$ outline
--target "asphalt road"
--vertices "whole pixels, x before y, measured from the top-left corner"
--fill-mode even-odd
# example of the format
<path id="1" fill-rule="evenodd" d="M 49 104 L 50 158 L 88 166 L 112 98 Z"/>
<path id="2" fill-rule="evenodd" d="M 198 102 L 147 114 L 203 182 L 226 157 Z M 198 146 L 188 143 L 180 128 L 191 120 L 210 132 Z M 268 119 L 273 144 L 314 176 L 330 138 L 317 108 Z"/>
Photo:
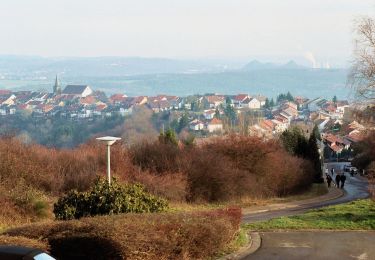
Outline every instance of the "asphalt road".
<path id="1" fill-rule="evenodd" d="M 311 259 L 334 260 L 340 259 L 341 260 L 352 259 L 365 260 L 375 260 L 375 231 L 366 232 L 346 231 L 339 232 L 325 231 L 314 232 L 308 231 L 306 232 L 269 232 L 261 233 L 262 244 L 259 250 L 243 259 L 250 260 L 254 259 L 261 260 L 267 260 L 271 259 L 280 260 L 307 260 Z"/>
<path id="2" fill-rule="evenodd" d="M 369 195 L 367 188 L 367 182 L 364 178 L 357 176 L 351 177 L 350 174 L 346 173 L 347 180 L 344 187 L 345 194 L 341 197 L 333 200 L 325 201 L 317 201 L 302 205 L 296 205 L 296 207 L 284 209 L 263 212 L 247 214 L 243 216 L 243 222 L 246 223 L 257 221 L 262 221 L 267 220 L 278 217 L 295 215 L 303 213 L 311 209 L 348 202 L 353 200 L 367 198 Z M 334 168 L 336 173 L 343 173 L 343 168 L 346 163 L 329 163 L 325 165 L 330 169 Z M 332 178 L 335 179 L 335 174 Z"/>
<path id="3" fill-rule="evenodd" d="M 375 231 L 364 232 L 346 231 L 300 231 L 298 232 L 264 232 L 260 233 L 262 241 L 261 246 L 256 252 L 243 258 L 247 260 L 256 259 L 285 259 L 287 260 L 302 259 L 306 260 L 311 259 L 344 259 L 375 260 Z M 351 177 L 350 174 L 346 174 L 347 180 L 344 187 L 345 193 L 343 197 L 323 202 L 318 201 L 292 208 L 278 210 L 253 214 L 245 215 L 243 219 L 244 222 L 262 221 L 281 216 L 286 216 L 300 214 L 310 209 L 316 208 L 348 202 L 353 200 L 366 198 L 370 195 L 367 190 L 367 181 L 358 176 Z M 333 167 L 336 173 L 342 173 L 345 163 L 331 163 L 324 165 L 330 169 Z"/>

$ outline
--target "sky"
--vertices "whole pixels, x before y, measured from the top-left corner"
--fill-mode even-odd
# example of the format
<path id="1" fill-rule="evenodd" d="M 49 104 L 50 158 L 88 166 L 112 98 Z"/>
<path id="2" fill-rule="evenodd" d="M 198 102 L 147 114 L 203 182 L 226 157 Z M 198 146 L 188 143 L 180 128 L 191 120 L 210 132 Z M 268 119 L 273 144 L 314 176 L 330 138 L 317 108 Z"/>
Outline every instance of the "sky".
<path id="1" fill-rule="evenodd" d="M 375 17 L 375 0 L 363 0 L 156 0 L 0 0 L 0 54 L 54 56 L 125 56 L 158 57 L 186 59 L 246 59 L 255 58 L 266 61 L 286 61 L 292 59 L 304 61 L 313 67 L 326 66 L 340 66 L 350 59 L 353 46 L 353 21 L 360 15 L 369 15 Z"/>

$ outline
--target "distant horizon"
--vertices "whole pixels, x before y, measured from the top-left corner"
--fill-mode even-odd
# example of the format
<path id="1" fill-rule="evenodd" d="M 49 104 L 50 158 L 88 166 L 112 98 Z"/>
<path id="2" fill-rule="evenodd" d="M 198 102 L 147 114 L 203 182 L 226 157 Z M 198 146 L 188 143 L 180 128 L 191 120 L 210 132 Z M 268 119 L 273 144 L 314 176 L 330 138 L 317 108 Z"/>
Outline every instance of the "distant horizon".
<path id="1" fill-rule="evenodd" d="M 210 59 L 241 60 L 249 58 L 273 62 L 285 62 L 291 59 L 314 68 L 323 66 L 338 67 L 346 67 L 352 54 L 354 21 L 361 15 L 375 16 L 375 4 L 373 0 L 308 0 L 304 1 L 294 0 L 251 0 L 204 0 L 162 0 L 156 1 L 140 0 L 136 1 L 124 0 L 82 0 L 78 1 L 70 0 L 58 1 L 36 0 L 31 1 L 17 0 L 3 0 L 0 9 L 0 34 L 7 39 L 0 42 L 0 53 L 15 55 L 24 55 L 46 57 L 141 57 L 191 60 Z"/>
<path id="2" fill-rule="evenodd" d="M 184 61 L 198 61 L 215 62 L 213 61 L 222 62 L 234 62 L 239 64 L 243 62 L 243 65 L 256 61 L 264 64 L 271 63 L 277 65 L 284 65 L 290 62 L 294 62 L 298 65 L 303 66 L 307 68 L 313 69 L 328 69 L 324 66 L 324 63 L 317 63 L 318 67 L 314 67 L 309 60 L 303 57 L 269 57 L 249 56 L 245 56 L 229 57 L 219 56 L 185 57 L 174 57 L 152 56 L 124 56 L 114 55 L 72 56 L 55 56 L 31 54 L 8 54 L 0 53 L 0 57 L 17 58 L 31 58 L 54 59 L 98 59 L 113 58 L 130 59 L 161 60 Z M 329 69 L 350 69 L 350 62 L 349 60 L 344 63 L 338 66 L 332 66 L 328 68 Z"/>

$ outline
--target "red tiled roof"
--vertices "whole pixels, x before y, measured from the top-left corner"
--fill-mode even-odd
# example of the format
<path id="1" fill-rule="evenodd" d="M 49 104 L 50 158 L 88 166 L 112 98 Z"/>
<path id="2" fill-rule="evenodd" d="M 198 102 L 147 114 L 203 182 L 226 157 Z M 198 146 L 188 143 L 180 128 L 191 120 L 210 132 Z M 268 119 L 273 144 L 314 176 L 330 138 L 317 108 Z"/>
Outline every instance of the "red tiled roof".
<path id="1" fill-rule="evenodd" d="M 222 124 L 222 121 L 216 118 L 213 118 L 210 122 L 209 124 L 214 125 L 218 125 Z"/>
<path id="2" fill-rule="evenodd" d="M 83 104 L 91 105 L 95 103 L 96 102 L 96 98 L 93 96 L 88 96 L 84 98 L 82 98 L 80 99 L 80 103 Z"/>
<path id="3" fill-rule="evenodd" d="M 274 129 L 275 123 L 270 120 L 265 120 L 261 122 L 260 125 L 261 127 L 265 129 L 272 130 Z"/>
<path id="4" fill-rule="evenodd" d="M 207 96 L 205 97 L 206 99 L 209 103 L 222 102 L 226 99 L 225 98 L 224 96 L 216 95 L 210 95 L 212 96 Z"/>
<path id="5" fill-rule="evenodd" d="M 111 102 L 122 102 L 126 100 L 127 96 L 123 94 L 115 94 L 113 95 L 109 98 Z"/>
<path id="6" fill-rule="evenodd" d="M 239 94 L 233 98 L 235 99 L 233 100 L 239 101 L 243 101 L 249 97 L 249 95 L 245 94 Z"/>
<path id="7" fill-rule="evenodd" d="M 335 143 L 339 140 L 338 139 L 335 135 L 329 134 L 328 134 L 323 137 L 323 138 L 329 142 L 331 143 Z"/>
<path id="8" fill-rule="evenodd" d="M 0 95 L 7 95 L 11 94 L 11 91 L 9 90 L 0 90 Z"/>
<path id="9" fill-rule="evenodd" d="M 334 144 L 331 144 L 330 148 L 335 152 L 340 152 L 344 149 L 343 148 L 342 146 L 339 146 L 333 143 Z"/>
<path id="10" fill-rule="evenodd" d="M 97 111 L 101 111 L 105 109 L 107 106 L 106 104 L 99 104 L 101 105 L 97 105 L 96 108 Z"/>

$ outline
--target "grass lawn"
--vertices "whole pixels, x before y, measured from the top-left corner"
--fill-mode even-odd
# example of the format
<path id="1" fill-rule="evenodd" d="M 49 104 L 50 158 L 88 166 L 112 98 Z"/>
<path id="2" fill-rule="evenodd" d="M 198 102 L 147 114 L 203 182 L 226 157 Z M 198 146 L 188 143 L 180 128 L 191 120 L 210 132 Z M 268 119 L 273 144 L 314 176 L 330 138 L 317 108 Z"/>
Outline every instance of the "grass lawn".
<path id="1" fill-rule="evenodd" d="M 369 199 L 359 200 L 339 205 L 326 207 L 314 210 L 311 210 L 303 214 L 294 216 L 276 218 L 268 221 L 245 224 L 244 228 L 248 230 L 257 230 L 262 231 L 284 229 L 302 230 L 305 229 L 323 229 L 346 230 L 375 230 L 375 202 Z"/>

